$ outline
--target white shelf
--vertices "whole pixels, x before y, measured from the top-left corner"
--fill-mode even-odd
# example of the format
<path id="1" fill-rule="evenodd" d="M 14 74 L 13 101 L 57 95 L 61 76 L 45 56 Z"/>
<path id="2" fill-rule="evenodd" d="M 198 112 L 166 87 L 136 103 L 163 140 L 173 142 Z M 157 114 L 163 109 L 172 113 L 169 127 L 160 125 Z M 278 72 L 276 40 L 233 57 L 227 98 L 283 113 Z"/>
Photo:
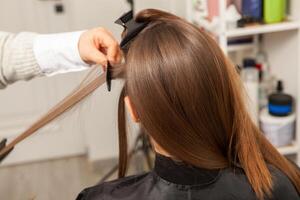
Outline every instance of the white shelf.
<path id="1" fill-rule="evenodd" d="M 259 49 L 259 37 L 256 35 L 263 34 L 268 34 L 263 37 L 263 43 L 262 45 L 268 56 L 272 73 L 276 76 L 285 81 L 288 89 L 288 92 L 295 96 L 299 101 L 300 85 L 300 48 L 299 44 L 300 38 L 300 16 L 299 14 L 300 0 L 291 0 L 291 5 L 289 14 L 289 18 L 294 20 L 292 20 L 274 24 L 265 24 L 241 28 L 229 29 L 226 25 L 226 1 L 219 0 L 219 23 L 218 30 L 216 34 L 219 38 L 218 42 L 224 53 L 228 55 L 237 62 L 241 64 L 243 54 L 251 55 L 255 55 Z M 281 154 L 286 155 L 295 154 L 297 163 L 300 167 L 300 131 L 297 131 L 296 136 L 297 140 L 292 145 L 283 147 L 278 147 L 277 149 Z M 228 41 L 232 38 L 244 36 L 253 36 L 253 44 L 236 44 L 228 45 Z M 193 16 L 192 1 L 188 0 L 187 10 L 189 18 Z M 300 117 L 297 117 L 296 124 L 296 129 L 299 130 L 300 126 Z M 297 116 L 300 116 L 300 106 L 297 106 Z M 279 32 L 283 34 L 271 34 L 274 33 L 279 33 Z M 282 67 L 284 66 L 291 66 L 289 67 Z"/>
<path id="2" fill-rule="evenodd" d="M 237 28 L 235 29 L 229 30 L 224 34 L 228 37 L 236 37 L 243 36 L 260 34 L 267 33 L 278 32 L 283 31 L 294 30 L 299 29 L 300 25 L 300 23 L 298 22 L 283 22 L 281 23 L 264 25 L 260 25 L 242 28 Z"/>
<path id="3" fill-rule="evenodd" d="M 286 155 L 297 154 L 299 151 L 299 147 L 297 145 L 293 144 L 294 145 L 291 145 L 283 147 L 278 147 L 277 149 L 281 154 Z"/>
<path id="4" fill-rule="evenodd" d="M 238 44 L 228 45 L 227 50 L 228 52 L 232 52 L 241 51 L 250 50 L 256 47 L 254 46 L 256 45 L 249 43 L 251 44 Z"/>

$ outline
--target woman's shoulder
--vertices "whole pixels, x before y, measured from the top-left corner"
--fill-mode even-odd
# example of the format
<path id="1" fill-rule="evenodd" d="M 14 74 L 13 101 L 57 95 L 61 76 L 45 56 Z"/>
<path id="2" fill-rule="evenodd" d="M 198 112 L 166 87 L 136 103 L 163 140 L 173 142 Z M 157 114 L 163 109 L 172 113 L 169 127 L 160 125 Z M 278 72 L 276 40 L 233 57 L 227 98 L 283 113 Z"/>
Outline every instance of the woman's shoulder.
<path id="1" fill-rule="evenodd" d="M 112 200 L 137 199 L 145 198 L 142 199 L 151 199 L 151 193 L 149 193 L 153 187 L 162 183 L 155 173 L 150 172 L 142 174 L 131 176 L 108 182 L 91 187 L 84 190 L 78 195 L 77 200 L 99 200 L 108 199 Z M 256 196 L 244 172 L 241 168 L 229 168 L 219 171 L 221 172 L 216 181 L 206 187 L 191 187 L 198 191 L 201 196 L 205 195 L 211 197 L 207 199 L 256 199 Z M 278 199 L 291 200 L 300 199 L 297 191 L 287 176 L 283 172 L 272 166 L 268 166 L 273 178 L 273 196 L 268 200 L 280 200 Z M 168 186 L 164 185 L 164 190 L 171 191 L 173 196 L 182 193 L 178 190 L 174 189 L 173 184 L 168 184 Z M 162 187 L 158 187 L 160 191 L 153 191 L 155 192 L 162 193 Z M 196 191 L 193 192 L 196 196 Z"/>
<path id="2" fill-rule="evenodd" d="M 291 199 L 292 200 L 296 199 L 300 199 L 300 197 L 295 187 L 288 177 L 285 173 L 278 169 L 273 166 L 269 166 L 269 169 L 272 175 L 273 179 L 273 198 L 271 198 L 275 200 L 283 199 L 287 200 Z"/>
<path id="3" fill-rule="evenodd" d="M 122 198 L 134 193 L 134 191 L 137 191 L 142 184 L 140 183 L 148 182 L 146 181 L 151 179 L 152 175 L 151 173 L 144 173 L 142 174 L 130 176 L 115 180 L 96 185 L 85 189 L 77 196 L 76 200 L 101 200 L 105 199 L 105 195 L 106 197 L 109 196 L 111 200 L 112 199 L 122 199 Z"/>
<path id="4" fill-rule="evenodd" d="M 255 196 L 253 191 L 244 172 L 241 168 L 229 169 L 223 170 L 222 174 L 216 186 L 220 186 L 225 193 L 235 194 L 236 197 Z M 288 200 L 300 199 L 300 197 L 296 189 L 293 184 L 287 176 L 281 171 L 272 165 L 268 165 L 268 167 L 272 176 L 273 182 L 272 196 L 271 200 L 283 199 Z"/>

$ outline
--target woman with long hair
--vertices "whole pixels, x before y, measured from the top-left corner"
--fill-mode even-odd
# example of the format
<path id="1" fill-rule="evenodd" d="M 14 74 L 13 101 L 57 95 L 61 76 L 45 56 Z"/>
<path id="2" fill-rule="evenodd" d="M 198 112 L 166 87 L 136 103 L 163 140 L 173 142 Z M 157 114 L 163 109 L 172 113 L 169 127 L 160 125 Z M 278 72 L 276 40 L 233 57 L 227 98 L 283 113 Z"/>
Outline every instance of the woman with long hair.
<path id="1" fill-rule="evenodd" d="M 124 51 L 125 63 L 111 68 L 111 76 L 115 79 L 119 78 L 124 80 L 124 87 L 120 95 L 118 119 L 119 135 L 119 179 L 111 182 L 107 182 L 84 190 L 78 195 L 77 200 L 118 200 L 193 200 L 197 199 L 214 200 L 251 199 L 272 199 L 293 200 L 300 199 L 300 173 L 298 168 L 278 152 L 266 139 L 251 119 L 245 107 L 245 96 L 240 78 L 234 66 L 225 56 L 215 41 L 207 34 L 186 21 L 172 14 L 157 10 L 149 9 L 140 12 L 135 19 L 136 23 L 147 24 L 139 33 L 127 30 L 123 34 L 124 38 L 131 34 L 135 35 Z M 127 149 L 125 105 L 133 121 L 139 124 L 150 139 L 156 154 L 154 170 L 144 174 L 131 176 L 124 178 L 126 172 L 128 156 Z M 59 116 L 91 93 L 105 81 L 105 75 L 101 74 L 94 68 L 83 82 L 75 90 L 40 119 L 26 130 L 22 134 L 0 151 L 0 155 L 7 154 L 16 144 Z"/>
<path id="2" fill-rule="evenodd" d="M 235 68 L 225 56 L 215 41 L 207 34 L 186 21 L 172 14 L 152 9 L 140 11 L 134 19 L 138 22 L 148 22 L 147 27 L 138 34 L 130 44 L 125 54 L 125 64 L 113 70 L 113 78 L 122 78 L 125 82 L 120 98 L 119 107 L 120 160 L 119 173 L 120 179 L 95 186 L 84 190 L 76 199 L 139 199 L 143 200 L 150 199 L 160 200 L 171 199 L 278 199 L 300 199 L 300 174 L 297 167 L 280 154 L 266 139 L 251 119 L 245 108 L 244 100 L 245 96 L 240 78 Z M 149 137 L 156 152 L 155 168 L 147 173 L 124 178 L 127 164 L 127 144 L 126 139 L 125 106 L 134 122 L 138 123 Z"/>

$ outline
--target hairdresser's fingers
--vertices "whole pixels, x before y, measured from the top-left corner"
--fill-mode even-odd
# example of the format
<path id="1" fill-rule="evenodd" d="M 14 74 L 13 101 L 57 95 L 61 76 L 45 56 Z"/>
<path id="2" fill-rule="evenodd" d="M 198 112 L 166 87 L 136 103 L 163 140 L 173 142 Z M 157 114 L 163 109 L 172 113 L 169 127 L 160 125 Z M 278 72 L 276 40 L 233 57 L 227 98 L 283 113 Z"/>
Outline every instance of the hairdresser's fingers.
<path id="1" fill-rule="evenodd" d="M 107 61 L 114 63 L 118 62 L 120 51 L 118 43 L 116 40 L 109 31 L 103 28 L 96 28 L 90 30 L 83 33 L 82 34 L 79 41 L 79 52 L 82 59 L 86 62 L 90 64 L 100 64 L 104 66 L 106 66 Z"/>
<path id="2" fill-rule="evenodd" d="M 106 54 L 104 54 L 96 48 L 93 49 L 92 48 L 88 56 L 88 59 L 92 61 L 93 63 L 102 65 L 103 67 L 107 67 L 107 63 L 108 61 L 107 57 L 104 55 Z"/>
<path id="3" fill-rule="evenodd" d="M 121 50 L 118 50 L 116 55 L 114 59 L 114 62 L 113 60 L 112 62 L 110 58 L 110 63 L 113 64 L 117 64 L 121 62 L 122 60 L 123 55 Z"/>
<path id="4" fill-rule="evenodd" d="M 120 63 L 122 61 L 123 57 L 123 51 L 122 53 L 121 49 L 119 49 L 116 61 L 118 62 L 116 63 Z"/>
<path id="5" fill-rule="evenodd" d="M 120 60 L 121 52 L 120 47 L 118 43 L 114 37 L 111 32 L 105 29 L 100 29 L 100 31 L 104 31 L 102 32 L 106 33 L 101 36 L 100 34 L 98 38 L 99 46 L 103 49 L 104 49 L 108 60 L 112 63 L 118 63 Z"/>
<path id="6" fill-rule="evenodd" d="M 94 40 L 97 31 L 94 29 L 92 29 L 81 34 L 78 45 L 79 52 L 82 59 L 84 61 L 89 64 L 97 64 L 106 65 L 107 61 L 107 59 L 105 55 L 100 51 L 100 48 Z"/>

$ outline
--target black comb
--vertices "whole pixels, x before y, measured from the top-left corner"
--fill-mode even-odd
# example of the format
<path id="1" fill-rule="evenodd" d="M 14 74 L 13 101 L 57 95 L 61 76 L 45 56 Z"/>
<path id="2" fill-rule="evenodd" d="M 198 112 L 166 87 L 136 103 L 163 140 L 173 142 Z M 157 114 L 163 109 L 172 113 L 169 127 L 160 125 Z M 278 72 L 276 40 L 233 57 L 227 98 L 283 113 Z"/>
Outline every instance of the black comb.
<path id="1" fill-rule="evenodd" d="M 109 62 L 108 61 L 106 72 L 106 79 L 107 89 L 110 93 L 111 89 L 111 79 L 112 81 L 111 68 L 112 68 Z"/>

